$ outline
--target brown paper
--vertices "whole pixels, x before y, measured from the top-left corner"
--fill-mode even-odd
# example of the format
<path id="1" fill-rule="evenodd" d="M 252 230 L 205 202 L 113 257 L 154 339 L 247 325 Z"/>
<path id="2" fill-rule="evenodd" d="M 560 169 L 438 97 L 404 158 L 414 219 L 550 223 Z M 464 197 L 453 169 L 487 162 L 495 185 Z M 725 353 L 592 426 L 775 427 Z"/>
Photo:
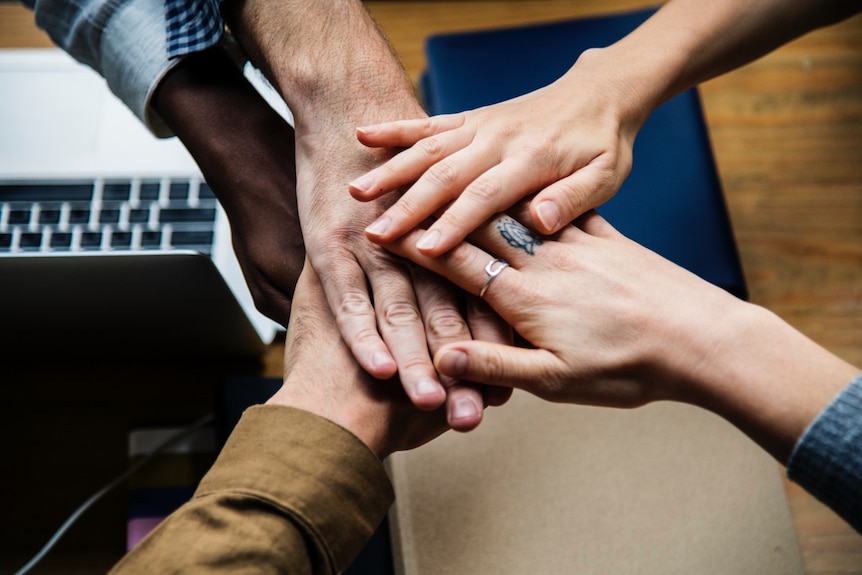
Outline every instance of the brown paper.
<path id="1" fill-rule="evenodd" d="M 397 573 L 401 575 L 612 574 L 795 574 L 803 571 L 778 463 L 728 423 L 709 412 L 689 406 L 665 403 L 628 410 L 550 404 L 518 391 L 507 406 L 487 410 L 483 424 L 470 434 L 451 433 L 413 452 L 394 454 L 389 463 L 397 500 L 390 515 Z"/>

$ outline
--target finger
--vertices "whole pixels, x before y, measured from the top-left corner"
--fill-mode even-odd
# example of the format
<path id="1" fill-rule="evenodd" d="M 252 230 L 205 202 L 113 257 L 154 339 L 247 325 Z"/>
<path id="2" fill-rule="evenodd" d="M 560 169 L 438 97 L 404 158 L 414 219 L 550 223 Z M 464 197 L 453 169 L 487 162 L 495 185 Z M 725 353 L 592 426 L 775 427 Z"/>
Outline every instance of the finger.
<path id="1" fill-rule="evenodd" d="M 520 161 L 511 160 L 492 167 L 471 182 L 446 211 L 442 213 L 438 219 L 420 240 L 419 247 L 426 255 L 437 256 L 451 249 L 496 213 L 503 212 L 544 184 L 543 179 L 526 164 Z M 394 236 L 401 230 L 400 223 L 393 217 Z M 414 188 L 420 186 L 418 181 Z"/>
<path id="2" fill-rule="evenodd" d="M 394 358 L 403 387 L 413 403 L 421 409 L 436 409 L 446 401 L 446 391 L 438 379 L 430 357 L 423 321 L 415 296 L 413 285 L 407 270 L 402 267 L 389 264 L 382 264 L 369 275 L 374 296 L 374 305 L 377 315 L 379 332 Z"/>
<path id="3" fill-rule="evenodd" d="M 380 379 L 388 379 L 397 373 L 397 365 L 386 344 L 378 333 L 376 315 L 368 292 L 365 274 L 355 260 L 333 257 L 312 263 L 324 289 L 328 301 L 344 339 L 359 364 L 374 377 Z"/>
<path id="4" fill-rule="evenodd" d="M 432 354 L 446 344 L 471 339 L 470 331 L 460 309 L 458 289 L 449 282 L 432 273 L 417 266 L 410 266 L 417 300 L 422 314 L 429 349 Z M 443 377 L 439 379 L 446 389 L 447 419 L 450 427 L 458 431 L 468 431 L 478 426 L 482 419 L 483 411 L 483 395 L 478 386 L 465 383 L 453 378 Z"/>
<path id="5" fill-rule="evenodd" d="M 464 242 L 439 257 L 432 258 L 419 251 L 415 244 L 416 238 L 423 230 L 415 230 L 392 242 L 385 244 L 386 249 L 440 275 L 444 276 L 457 286 L 477 296 L 490 278 L 485 267 L 496 258 L 477 246 Z M 504 269 L 496 275 L 486 289 L 485 298 L 496 310 L 501 311 L 495 304 L 496 300 L 492 296 L 497 290 L 497 284 L 501 284 L 502 291 L 517 289 L 519 278 L 517 269 Z"/>
<path id="6" fill-rule="evenodd" d="M 475 296 L 466 295 L 467 320 L 472 333 L 473 339 L 505 345 L 513 345 L 513 331 L 487 303 Z M 511 396 L 512 388 L 482 385 L 482 389 L 485 404 L 491 406 L 499 406 L 505 404 Z"/>
<path id="7" fill-rule="evenodd" d="M 545 399 L 553 399 L 564 390 L 553 383 L 565 380 L 560 376 L 562 365 L 553 353 L 542 349 L 524 349 L 476 340 L 449 345 L 440 350 L 435 356 L 435 366 L 439 372 L 454 377 L 458 377 L 491 385 L 522 389 Z"/>
<path id="8" fill-rule="evenodd" d="M 491 145 L 479 144 L 474 143 L 467 148 L 454 151 L 436 163 L 428 162 L 429 166 L 408 190 L 382 215 L 366 229 L 366 235 L 387 241 L 399 236 L 414 228 L 439 208 L 459 195 L 464 190 L 473 187 L 476 179 L 483 180 L 483 171 L 490 167 L 493 172 L 493 164 L 499 159 L 491 150 Z M 416 147 L 401 154 L 409 154 L 432 139 L 424 140 Z M 478 219 L 480 224 L 483 216 L 474 214 L 473 219 Z M 464 138 L 462 148 L 470 143 L 468 138 Z"/>
<path id="9" fill-rule="evenodd" d="M 464 114 L 449 114 L 420 119 L 395 121 L 365 126 L 357 128 L 356 133 L 358 140 L 363 144 L 370 147 L 409 147 L 424 138 L 460 127 L 464 122 Z"/>
<path id="10" fill-rule="evenodd" d="M 550 185 L 536 195 L 531 204 L 530 210 L 533 222 L 539 232 L 543 234 L 553 234 L 569 224 L 583 213 L 602 204 L 616 193 L 625 176 L 620 177 L 611 169 L 599 162 L 594 162 L 582 168 L 573 174 Z"/>
<path id="11" fill-rule="evenodd" d="M 505 214 L 500 214 L 483 225 L 470 235 L 470 241 L 481 247 L 489 253 L 520 269 L 533 263 L 531 260 L 535 258 L 543 248 L 545 240 L 515 219 Z"/>
<path id="12" fill-rule="evenodd" d="M 377 198 L 384 194 L 416 182 L 428 170 L 438 162 L 469 145 L 471 141 L 471 134 L 466 131 L 452 131 L 439 135 L 434 135 L 421 139 L 412 146 L 394 156 L 383 164 L 351 182 L 348 187 L 351 194 L 356 200 L 369 201 Z"/>

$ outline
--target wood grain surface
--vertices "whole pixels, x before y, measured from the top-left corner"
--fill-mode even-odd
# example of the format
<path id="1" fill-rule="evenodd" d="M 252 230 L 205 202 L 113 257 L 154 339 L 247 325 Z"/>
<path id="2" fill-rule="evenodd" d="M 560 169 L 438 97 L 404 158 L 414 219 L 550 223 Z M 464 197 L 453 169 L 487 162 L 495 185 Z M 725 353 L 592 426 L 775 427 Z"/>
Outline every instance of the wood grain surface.
<path id="1" fill-rule="evenodd" d="M 814 32 L 745 67 L 702 85 L 702 97 L 718 166 L 753 303 L 770 308 L 820 344 L 855 365 L 862 366 L 862 18 L 857 17 L 836 26 Z M 503 26 L 625 10 L 656 4 L 632 0 L 393 1 L 366 2 L 415 81 L 424 67 L 423 42 L 429 35 L 440 32 Z M 810 575 L 862 574 L 862 537 L 802 489 L 787 482 L 787 491 L 807 571 Z M 34 28 L 32 14 L 16 4 L 0 4 L 0 47 L 50 47 L 50 39 Z M 277 345 L 266 358 L 266 373 L 281 374 L 280 349 Z"/>

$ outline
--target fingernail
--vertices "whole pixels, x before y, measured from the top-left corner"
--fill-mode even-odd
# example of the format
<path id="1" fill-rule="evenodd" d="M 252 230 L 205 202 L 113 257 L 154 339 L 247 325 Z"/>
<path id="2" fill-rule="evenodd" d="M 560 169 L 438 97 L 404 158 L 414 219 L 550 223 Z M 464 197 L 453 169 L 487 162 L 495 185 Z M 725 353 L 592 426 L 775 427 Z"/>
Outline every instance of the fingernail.
<path id="1" fill-rule="evenodd" d="M 474 400 L 464 398 L 457 401 L 454 406 L 452 414 L 452 418 L 455 420 L 472 419 L 481 413 Z"/>
<path id="2" fill-rule="evenodd" d="M 430 250 L 436 248 L 440 241 L 440 233 L 435 230 L 430 230 L 432 231 L 425 232 L 419 240 L 415 246 L 420 250 Z"/>
<path id="3" fill-rule="evenodd" d="M 357 131 L 362 133 L 366 135 L 370 135 L 378 131 L 378 129 L 376 125 L 370 125 L 372 126 L 368 126 L 356 127 Z"/>
<path id="4" fill-rule="evenodd" d="M 391 221 L 389 217 L 384 215 L 379 218 L 366 228 L 366 232 L 373 235 L 381 236 L 387 232 L 390 227 Z"/>
<path id="5" fill-rule="evenodd" d="M 434 396 L 440 393 L 442 389 L 442 387 L 440 383 L 429 377 L 423 377 L 416 382 L 415 391 L 416 396 L 420 398 L 430 396 Z"/>
<path id="6" fill-rule="evenodd" d="M 560 220 L 560 213 L 555 203 L 551 201 L 541 201 L 536 208 L 537 215 L 544 228 L 552 232 L 556 231 L 559 226 Z"/>
<path id="7" fill-rule="evenodd" d="M 364 192 L 369 192 L 374 185 L 375 180 L 372 174 L 366 174 L 349 183 L 349 186 Z"/>
<path id="8" fill-rule="evenodd" d="M 376 351 L 372 356 L 371 361 L 373 366 L 377 369 L 388 368 L 392 367 L 394 363 L 391 357 L 386 353 L 380 351 Z"/>
<path id="9" fill-rule="evenodd" d="M 468 366 L 468 358 L 467 354 L 459 350 L 451 350 L 444 353 L 437 362 L 439 371 L 451 377 L 459 377 L 466 374 Z"/>

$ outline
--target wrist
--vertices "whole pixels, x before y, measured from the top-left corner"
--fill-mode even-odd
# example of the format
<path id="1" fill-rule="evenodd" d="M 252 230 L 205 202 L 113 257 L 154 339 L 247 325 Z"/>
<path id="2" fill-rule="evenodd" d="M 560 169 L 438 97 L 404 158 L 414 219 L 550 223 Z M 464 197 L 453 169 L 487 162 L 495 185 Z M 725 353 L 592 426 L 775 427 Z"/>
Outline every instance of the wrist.
<path id="1" fill-rule="evenodd" d="M 655 108 L 665 101 L 673 83 L 671 71 L 674 65 L 671 59 L 649 53 L 650 49 L 642 50 L 639 46 L 626 44 L 622 41 L 609 47 L 592 49 L 584 51 L 567 74 L 572 90 L 582 90 L 585 85 L 592 91 L 598 91 L 604 104 L 616 118 L 623 132 L 634 136 Z"/>
<path id="2" fill-rule="evenodd" d="M 740 301 L 717 314 L 720 323 L 697 342 L 701 361 L 686 373 L 688 394 L 683 400 L 714 412 L 726 419 L 748 435 L 781 462 L 785 462 L 800 435 L 840 390 L 849 383 L 859 370 L 813 342 L 767 309 Z"/>
<path id="3" fill-rule="evenodd" d="M 347 398 L 331 401 L 326 397 L 316 397 L 312 394 L 297 393 L 297 389 L 302 386 L 287 377 L 281 389 L 265 403 L 272 405 L 278 405 L 300 409 L 326 419 L 342 428 L 361 441 L 381 460 L 385 459 L 392 451 L 382 424 L 386 422 L 386 417 L 367 408 L 360 399 L 356 401 Z"/>
<path id="4" fill-rule="evenodd" d="M 277 3 L 270 0 L 227 0 L 222 4 L 226 19 L 253 61 L 266 75 L 282 96 L 295 116 L 298 132 L 305 133 L 327 130 L 342 124 L 349 125 L 351 139 L 356 126 L 423 115 L 422 109 L 416 101 L 412 84 L 383 36 L 361 2 L 354 0 L 335 3 L 325 0 L 315 0 L 298 3 L 289 0 Z M 302 18 L 295 17 L 300 8 L 303 14 Z"/>

